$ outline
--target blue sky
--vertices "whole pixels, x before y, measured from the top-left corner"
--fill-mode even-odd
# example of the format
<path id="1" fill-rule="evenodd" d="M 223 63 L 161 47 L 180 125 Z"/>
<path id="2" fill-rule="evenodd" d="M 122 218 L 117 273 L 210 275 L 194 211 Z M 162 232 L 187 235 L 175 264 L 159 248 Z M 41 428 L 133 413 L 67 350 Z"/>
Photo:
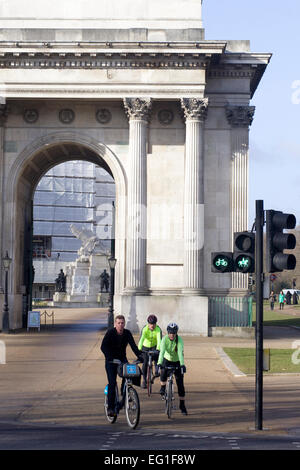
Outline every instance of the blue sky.
<path id="1" fill-rule="evenodd" d="M 273 55 L 264 75 L 250 104 L 256 106 L 254 119 L 250 129 L 249 224 L 250 229 L 255 217 L 255 200 L 260 199 L 264 200 L 264 209 L 273 209 L 295 214 L 297 218 L 297 225 L 300 225 L 300 64 L 300 0 L 287 0 L 283 2 L 276 0 L 203 0 L 203 25 L 205 29 L 205 39 L 217 40 L 236 39 L 249 39 L 252 52 L 272 53 Z"/>

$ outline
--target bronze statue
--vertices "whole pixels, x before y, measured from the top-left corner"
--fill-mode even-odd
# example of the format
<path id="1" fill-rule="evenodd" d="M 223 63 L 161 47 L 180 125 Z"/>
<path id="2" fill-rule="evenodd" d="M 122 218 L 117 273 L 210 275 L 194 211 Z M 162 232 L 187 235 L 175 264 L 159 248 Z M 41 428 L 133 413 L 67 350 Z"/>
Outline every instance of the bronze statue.
<path id="1" fill-rule="evenodd" d="M 102 293 L 104 288 L 105 288 L 107 293 L 109 290 L 109 281 L 110 277 L 108 273 L 107 274 L 106 269 L 104 269 L 100 276 L 100 288 Z"/>
<path id="2" fill-rule="evenodd" d="M 58 277 L 55 280 L 56 286 L 55 288 L 56 292 L 66 292 L 66 276 L 63 271 L 63 269 L 61 269 L 59 275 L 58 273 Z"/>

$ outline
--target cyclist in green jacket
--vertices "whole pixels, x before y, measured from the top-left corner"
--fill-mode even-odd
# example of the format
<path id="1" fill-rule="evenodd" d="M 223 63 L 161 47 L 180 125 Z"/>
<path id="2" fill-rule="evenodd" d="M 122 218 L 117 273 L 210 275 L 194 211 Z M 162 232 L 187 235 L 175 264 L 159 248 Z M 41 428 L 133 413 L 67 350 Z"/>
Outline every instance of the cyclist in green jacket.
<path id="1" fill-rule="evenodd" d="M 158 377 L 159 376 L 157 363 L 162 335 L 161 329 L 157 324 L 157 317 L 152 314 L 147 317 L 147 325 L 143 328 L 140 339 L 138 345 L 138 349 L 142 351 L 144 359 L 142 369 L 143 379 L 142 388 L 147 388 L 146 382 L 147 370 L 148 356 L 147 351 L 154 351 L 157 353 L 153 357 L 155 364 L 155 376 Z"/>
<path id="2" fill-rule="evenodd" d="M 187 411 L 185 405 L 185 389 L 184 387 L 183 374 L 187 371 L 184 362 L 184 347 L 182 338 L 178 334 L 178 325 L 175 323 L 170 323 L 167 327 L 167 335 L 163 337 L 160 347 L 160 352 L 158 361 L 158 365 L 161 370 L 160 378 L 161 384 L 160 395 L 165 396 L 165 391 L 167 379 L 167 366 L 174 366 L 178 367 L 175 372 L 175 376 L 178 390 L 179 400 L 179 406 L 182 413 L 183 414 L 187 415 Z"/>

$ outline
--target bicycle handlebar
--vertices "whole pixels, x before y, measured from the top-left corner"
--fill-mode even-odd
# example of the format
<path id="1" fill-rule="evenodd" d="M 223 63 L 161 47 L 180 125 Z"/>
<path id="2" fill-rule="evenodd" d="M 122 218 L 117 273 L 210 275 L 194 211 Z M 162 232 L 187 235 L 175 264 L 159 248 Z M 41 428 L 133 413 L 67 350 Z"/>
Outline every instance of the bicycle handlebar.
<path id="1" fill-rule="evenodd" d="M 120 365 L 122 364 L 122 361 L 118 359 L 114 359 L 108 362 Z"/>
<path id="2" fill-rule="evenodd" d="M 169 371 L 172 371 L 174 374 L 176 370 L 180 370 L 183 375 L 185 372 L 186 371 L 182 368 L 185 368 L 185 366 L 180 366 L 182 365 L 176 366 L 167 366 L 163 367 L 160 365 L 159 367 L 163 369 L 165 369 Z"/>
<path id="3" fill-rule="evenodd" d="M 122 362 L 121 360 L 117 359 L 113 359 L 113 360 L 108 362 L 120 365 L 130 363 L 128 362 Z M 136 360 L 132 362 L 135 364 L 138 364 L 144 362 L 139 359 Z"/>

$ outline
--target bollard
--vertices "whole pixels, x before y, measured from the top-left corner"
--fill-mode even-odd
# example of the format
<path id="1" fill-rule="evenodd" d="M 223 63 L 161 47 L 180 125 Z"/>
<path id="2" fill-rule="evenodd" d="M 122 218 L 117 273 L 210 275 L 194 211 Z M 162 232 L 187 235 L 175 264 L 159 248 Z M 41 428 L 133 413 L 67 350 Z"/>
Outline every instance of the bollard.
<path id="1" fill-rule="evenodd" d="M 0 340 L 0 364 L 6 364 L 6 346 L 4 342 L 5 341 Z"/>

